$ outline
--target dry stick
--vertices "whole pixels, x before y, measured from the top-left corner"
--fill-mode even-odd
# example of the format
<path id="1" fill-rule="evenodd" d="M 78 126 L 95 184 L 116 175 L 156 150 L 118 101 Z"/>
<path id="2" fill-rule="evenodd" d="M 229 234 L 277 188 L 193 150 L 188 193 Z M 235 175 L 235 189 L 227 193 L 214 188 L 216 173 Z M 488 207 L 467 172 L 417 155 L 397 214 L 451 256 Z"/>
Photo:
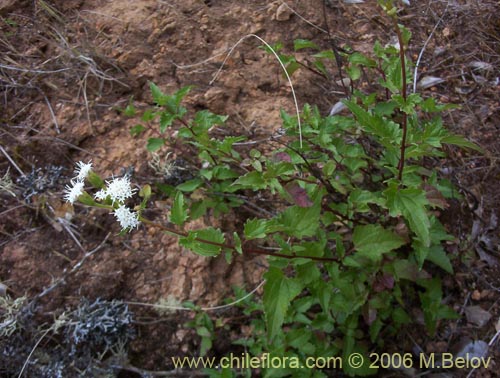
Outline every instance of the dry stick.
<path id="1" fill-rule="evenodd" d="M 43 339 L 48 333 L 51 329 L 51 327 L 44 332 L 40 338 L 36 343 L 25 361 L 21 370 L 18 376 L 18 378 L 21 378 L 28 363 L 32 355 L 40 343 Z"/>
<path id="2" fill-rule="evenodd" d="M 404 42 L 401 31 L 398 24 L 396 19 L 394 19 L 394 23 L 396 30 L 399 43 L 399 51 L 401 64 L 402 78 L 402 84 L 401 93 L 405 103 L 407 99 L 407 91 L 406 70 L 405 57 Z M 403 112 L 402 117 L 402 126 L 403 132 L 400 150 L 400 160 L 398 166 L 398 180 L 401 182 L 403 174 L 405 155 L 407 132 L 407 116 L 406 112 Z"/>
<path id="3" fill-rule="evenodd" d="M 296 11 L 287 4 L 287 3 L 283 1 L 280 3 L 284 5 L 302 20 L 314 28 L 324 33 L 328 34 L 330 33 L 326 30 L 316 25 L 302 16 Z"/>
<path id="4" fill-rule="evenodd" d="M 496 341 L 500 336 L 500 328 L 493 337 L 488 344 L 488 348 L 491 348 Z M 466 378 L 470 378 L 473 374 L 476 371 L 477 367 L 474 367 L 468 374 L 466 377 Z M 485 356 L 483 356 L 484 359 L 487 355 L 487 352 Z"/>
<path id="5" fill-rule="evenodd" d="M 50 102 L 47 97 L 43 91 L 40 91 L 40 92 L 44 98 L 47 105 L 50 113 L 52 117 L 56 131 L 59 135 L 61 133 L 60 130 L 57 120 L 57 119 L 50 103 Z"/>
<path id="6" fill-rule="evenodd" d="M 299 138 L 300 148 L 302 148 L 302 133 L 300 115 L 297 98 L 295 92 L 292 81 L 287 71 L 285 66 L 274 49 L 265 40 L 258 36 L 254 34 L 248 34 L 236 42 L 229 51 L 226 56 L 220 67 L 216 73 L 213 78 L 209 83 L 210 86 L 216 81 L 222 70 L 226 62 L 229 58 L 236 47 L 245 40 L 251 37 L 253 37 L 257 39 L 265 45 L 273 54 L 279 63 L 283 70 L 285 74 L 290 85 L 291 90 L 295 106 L 296 113 L 299 132 Z"/>
<path id="7" fill-rule="evenodd" d="M 413 82 L 413 93 L 416 93 L 417 82 L 418 76 L 418 68 L 422 57 L 427 46 L 429 42 L 433 36 L 437 28 L 443 19 L 446 13 L 448 8 L 449 2 L 447 2 L 446 7 L 442 15 L 437 22 L 425 42 L 418 56 L 415 66 Z"/>
<path id="8" fill-rule="evenodd" d="M 0 150 L 9 161 L 19 173 L 23 176 L 25 176 L 25 174 L 17 165 L 14 161 L 9 155 L 3 147 L 3 146 L 0 145 Z"/>
<path id="9" fill-rule="evenodd" d="M 227 304 L 218 306 L 210 307 L 201 307 L 200 310 L 205 311 L 212 311 L 219 310 L 231 307 L 243 301 L 251 296 L 258 290 L 263 286 L 266 281 L 264 279 L 261 283 L 250 292 L 243 297 L 237 300 Z M 152 307 L 158 309 L 162 309 L 180 311 L 197 311 L 194 309 L 184 307 L 174 306 L 169 306 L 157 304 L 153 304 L 138 302 L 132 302 L 128 301 L 123 303 L 128 305 L 132 305 L 148 307 Z"/>
<path id="10" fill-rule="evenodd" d="M 85 254 L 79 262 L 73 266 L 73 268 L 68 272 L 64 273 L 62 277 L 61 277 L 53 284 L 42 292 L 35 296 L 31 302 L 32 303 L 37 300 L 46 295 L 52 291 L 61 284 L 72 274 L 78 270 L 88 258 L 97 252 L 101 249 L 108 239 L 112 233 L 108 233 L 101 243 L 97 247 L 92 250 L 85 253 Z"/>

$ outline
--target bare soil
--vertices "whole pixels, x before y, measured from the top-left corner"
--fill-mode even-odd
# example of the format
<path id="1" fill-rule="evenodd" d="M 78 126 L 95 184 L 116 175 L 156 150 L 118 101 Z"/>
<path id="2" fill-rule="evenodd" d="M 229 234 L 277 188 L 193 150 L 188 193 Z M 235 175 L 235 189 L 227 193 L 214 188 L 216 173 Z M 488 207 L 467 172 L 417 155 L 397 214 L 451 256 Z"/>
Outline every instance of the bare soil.
<path id="1" fill-rule="evenodd" d="M 294 111 L 291 91 L 274 58 L 258 47 L 262 44 L 255 37 L 246 37 L 230 56 L 215 82 L 211 82 L 232 46 L 244 37 L 254 33 L 270 43 L 283 42 L 285 51 L 292 52 L 294 39 L 310 39 L 326 49 L 332 45 L 327 29 L 339 45 L 369 53 L 374 40 L 389 42 L 394 36 L 378 8 L 371 2 L 353 5 L 338 1 L 279 1 L 189 0 L 154 1 L 150 0 L 97 1 L 93 0 L 50 1 L 4 1 L 0 3 L 0 102 L 0 177 L 8 171 L 15 186 L 0 193 L 0 280 L 9 296 L 35 300 L 31 320 L 40 326 L 79 306 L 82 298 L 147 303 L 191 301 L 205 307 L 220 305 L 233 296 L 232 285 L 238 285 L 251 292 L 261 281 L 266 261 L 241 255 L 228 265 L 223 257 L 208 260 L 178 247 L 176 238 L 144 225 L 134 232 L 118 236 L 119 226 L 107 212 L 65 204 L 61 196 L 76 161 L 91 161 L 104 178 L 133 171 L 133 181 L 139 185 L 161 182 L 162 178 L 147 164 L 151 157 L 145 149 L 145 137 L 131 138 L 129 131 L 138 121 L 124 116 L 121 111 L 132 99 L 140 110 L 152 105 L 147 82 L 152 81 L 168 93 L 187 85 L 195 85 L 186 102 L 190 111 L 205 109 L 229 116 L 228 126 L 256 139 L 271 135 L 281 127 L 280 110 Z M 500 214 L 499 178 L 500 76 L 500 7 L 497 1 L 426 1 L 414 2 L 401 13 L 401 21 L 414 33 L 409 54 L 415 62 L 422 52 L 418 77 L 431 76 L 445 80 L 421 92 L 461 106 L 445 114 L 447 127 L 484 147 L 485 155 L 450 149 L 447 158 L 433 164 L 452 180 L 464 196 L 463 203 L 453 203 L 440 217 L 459 242 L 450 246 L 460 258 L 455 259 L 455 275 L 446 278 L 447 302 L 463 315 L 465 306 L 478 305 L 491 314 L 491 320 L 481 328 L 462 319 L 444 324 L 435 338 L 428 337 L 423 329 L 410 331 L 393 345 L 411 350 L 417 344 L 428 353 L 450 351 L 466 338 L 490 341 L 500 314 L 499 234 L 496 220 Z M 197 355 L 200 341 L 195 332 L 182 325 L 193 317 L 189 311 L 161 315 L 145 305 L 129 305 L 134 315 L 136 335 L 118 363 L 117 377 L 138 376 L 146 370 L 172 370 L 170 356 Z M 317 105 L 324 115 L 342 96 L 342 88 L 304 69 L 293 80 L 299 103 Z M 231 341 L 241 337 L 248 322 L 236 308 L 210 313 L 222 321 L 211 354 L 222 355 L 231 350 Z M 29 348 L 1 366 L 0 373 L 16 377 L 37 339 L 31 339 Z M 475 373 L 477 377 L 496 377 L 500 368 L 500 350 L 498 341 L 489 350 L 494 359 L 493 368 Z M 172 145 L 161 150 L 162 156 L 182 157 L 183 151 Z M 164 204 L 159 196 L 150 213 L 161 221 Z M 241 219 L 214 220 L 224 227 L 239 223 Z M 25 376 L 34 376 L 35 366 L 29 365 Z M 63 227 L 60 218 L 70 220 L 70 229 Z M 39 345 L 41 350 L 51 344 L 49 339 Z M 203 219 L 200 223 L 212 224 L 214 219 Z M 33 174 L 31 181 L 19 179 Z"/>

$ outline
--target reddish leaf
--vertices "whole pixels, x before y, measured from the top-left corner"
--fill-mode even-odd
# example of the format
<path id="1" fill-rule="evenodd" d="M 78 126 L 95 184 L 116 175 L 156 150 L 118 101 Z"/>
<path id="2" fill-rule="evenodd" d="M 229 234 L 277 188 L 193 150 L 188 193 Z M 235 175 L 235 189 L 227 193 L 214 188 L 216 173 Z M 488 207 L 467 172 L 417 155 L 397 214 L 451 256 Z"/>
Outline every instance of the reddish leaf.
<path id="1" fill-rule="evenodd" d="M 274 157 L 276 161 L 292 162 L 291 159 L 290 155 L 285 152 L 279 152 L 275 154 Z"/>
<path id="2" fill-rule="evenodd" d="M 424 189 L 426 193 L 426 197 L 429 203 L 434 206 L 439 208 L 444 209 L 448 208 L 449 206 L 445 198 L 437 188 L 428 184 L 424 184 Z"/>
<path id="3" fill-rule="evenodd" d="M 314 204 L 313 203 L 310 199 L 305 189 L 301 188 L 301 187 L 294 183 L 287 186 L 286 189 L 293 199 L 293 200 L 297 206 L 307 208 L 305 207 L 310 207 Z"/>
<path id="4" fill-rule="evenodd" d="M 394 286 L 394 276 L 387 274 L 382 275 L 384 276 L 378 277 L 373 286 L 374 291 L 379 292 L 383 291 L 387 289 L 392 289 Z"/>

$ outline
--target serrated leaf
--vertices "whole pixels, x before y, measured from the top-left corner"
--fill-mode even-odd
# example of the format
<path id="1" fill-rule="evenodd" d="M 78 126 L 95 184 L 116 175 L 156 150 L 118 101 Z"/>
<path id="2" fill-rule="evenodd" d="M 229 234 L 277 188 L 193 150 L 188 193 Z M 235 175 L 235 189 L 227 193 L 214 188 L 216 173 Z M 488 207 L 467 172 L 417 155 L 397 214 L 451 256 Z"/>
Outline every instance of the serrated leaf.
<path id="1" fill-rule="evenodd" d="M 435 245 L 430 248 L 427 255 L 427 259 L 447 272 L 453 275 L 453 268 L 449 258 L 445 251 L 441 245 Z"/>
<path id="2" fill-rule="evenodd" d="M 158 86 L 152 82 L 150 82 L 149 85 L 152 94 L 153 100 L 156 104 L 160 106 L 164 106 L 166 104 L 168 100 L 168 96 L 164 94 Z"/>
<path id="3" fill-rule="evenodd" d="M 442 143 L 455 145 L 461 147 L 468 148 L 477 151 L 484 154 L 484 150 L 480 147 L 473 143 L 467 140 L 463 137 L 459 135 L 448 135 L 441 139 Z"/>
<path id="4" fill-rule="evenodd" d="M 140 124 L 138 124 L 134 126 L 129 130 L 130 135 L 132 136 L 136 136 L 143 132 L 146 128 L 142 125 Z"/>
<path id="5" fill-rule="evenodd" d="M 182 192 L 178 191 L 176 194 L 171 210 L 170 221 L 178 226 L 182 226 L 187 219 L 188 218 L 186 206 Z"/>
<path id="6" fill-rule="evenodd" d="M 243 188 L 247 188 L 255 190 L 264 189 L 267 187 L 266 181 L 264 179 L 262 173 L 256 171 L 252 171 L 247 173 L 243 176 L 236 180 L 232 185 L 237 186 Z"/>
<path id="7" fill-rule="evenodd" d="M 404 239 L 391 231 L 384 228 L 377 224 L 372 225 L 360 226 L 355 227 L 352 239 L 355 247 L 358 253 L 369 258 L 373 261 L 380 261 L 383 254 L 398 248 L 406 243 Z"/>
<path id="8" fill-rule="evenodd" d="M 279 221 L 289 235 L 300 238 L 306 236 L 313 236 L 316 232 L 319 226 L 319 222 L 321 206 L 321 195 L 317 194 L 313 206 L 305 208 L 294 206 L 288 208 L 278 217 Z"/>
<path id="9" fill-rule="evenodd" d="M 242 242 L 239 236 L 236 232 L 233 232 L 234 246 L 235 250 L 240 254 L 244 253 L 243 252 L 242 247 Z"/>
<path id="10" fill-rule="evenodd" d="M 161 113 L 160 118 L 160 132 L 163 133 L 165 132 L 166 128 L 170 126 L 177 117 L 177 116 L 167 111 L 165 111 Z"/>
<path id="11" fill-rule="evenodd" d="M 387 204 L 391 216 L 395 217 L 396 216 L 403 215 L 407 220 L 412 231 L 416 233 L 424 247 L 429 247 L 431 243 L 430 234 L 430 221 L 427 212 L 426 205 L 428 205 L 427 199 L 423 190 L 413 188 L 403 189 L 398 188 L 397 184 L 391 184 L 390 188 L 385 191 L 384 194 L 387 199 Z"/>
<path id="12" fill-rule="evenodd" d="M 154 152 L 158 150 L 165 144 L 165 140 L 162 138 L 149 138 L 147 144 L 147 150 L 150 152 Z"/>
<path id="13" fill-rule="evenodd" d="M 141 118 L 142 121 L 147 122 L 152 120 L 156 117 L 157 113 L 156 113 L 152 110 L 151 109 L 147 109 L 143 114 Z"/>
<path id="14" fill-rule="evenodd" d="M 274 337 L 280 333 L 290 302 L 301 292 L 302 286 L 300 283 L 293 279 L 286 277 L 281 270 L 271 267 L 265 275 L 266 282 L 264 288 L 264 296 L 263 301 L 269 339 L 274 339 Z"/>
<path id="15" fill-rule="evenodd" d="M 267 233 L 266 234 L 268 222 L 266 219 L 259 219 L 251 219 L 247 220 L 244 226 L 244 234 L 246 239 L 249 240 L 255 239 L 262 238 L 266 237 Z"/>
<path id="16" fill-rule="evenodd" d="M 213 257 L 218 255 L 223 247 L 219 244 L 226 242 L 223 233 L 218 229 L 211 227 L 205 229 L 194 231 L 189 231 L 188 235 L 179 239 L 179 244 L 191 250 L 195 253 L 207 257 Z"/>

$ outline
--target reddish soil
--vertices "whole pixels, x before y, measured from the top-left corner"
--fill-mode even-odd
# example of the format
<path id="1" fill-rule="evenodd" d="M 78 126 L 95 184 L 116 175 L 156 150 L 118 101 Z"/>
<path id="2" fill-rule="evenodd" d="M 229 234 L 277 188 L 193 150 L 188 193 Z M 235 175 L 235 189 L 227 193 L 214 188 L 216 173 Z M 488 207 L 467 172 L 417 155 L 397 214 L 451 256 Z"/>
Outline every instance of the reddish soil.
<path id="1" fill-rule="evenodd" d="M 119 227 L 111 215 L 99 210 L 65 204 L 61 196 L 77 161 L 92 161 L 96 170 L 106 178 L 133 169 L 133 180 L 138 186 L 163 180 L 147 163 L 151 158 L 144 146 L 148 134 L 133 139 L 128 132 L 138 119 L 129 119 L 120 112 L 132 99 L 139 110 L 152 105 L 148 84 L 151 80 L 168 93 L 187 85 L 195 85 L 185 103 L 191 112 L 202 109 L 229 116 L 228 127 L 256 139 L 276 133 L 281 124 L 279 109 L 293 111 L 291 91 L 275 59 L 258 47 L 262 44 L 256 38 L 248 37 L 233 51 L 214 84 L 210 83 L 230 49 L 241 38 L 254 33 L 270 43 L 282 42 L 289 53 L 296 38 L 309 39 L 328 49 L 331 42 L 324 30 L 328 28 L 338 44 L 369 53 L 374 40 L 388 41 L 394 36 L 375 4 L 346 5 L 341 1 L 286 1 L 262 1 L 206 0 L 136 1 L 55 0 L 51 2 L 3 1 L 0 5 L 0 110 L 0 177 L 8 171 L 15 186 L 0 192 L 0 279 L 10 297 L 37 298 L 32 321 L 42 326 L 79 305 L 81 298 L 147 303 L 191 301 L 200 306 L 216 306 L 233 297 L 232 285 L 239 285 L 249 292 L 261 282 L 266 262 L 259 258 L 237 257 L 228 265 L 223 257 L 212 259 L 200 257 L 178 246 L 176 238 L 145 226 L 124 235 L 118 235 Z M 421 92 L 461 106 L 444 115 L 448 128 L 478 143 L 486 151 L 484 155 L 450 149 L 448 158 L 434 164 L 452 180 L 464 196 L 464 203 L 455 203 L 441 216 L 448 229 L 461 241 L 456 247 L 455 275 L 446 279 L 447 302 L 460 312 L 471 304 L 479 305 L 493 316 L 482 328 L 462 320 L 447 323 L 434 339 L 413 331 L 414 342 L 428 352 L 448 351 L 464 338 L 491 340 L 500 314 L 499 234 L 496 219 L 500 214 L 499 178 L 500 76 L 500 9 L 498 2 L 466 0 L 449 2 L 432 0 L 412 3 L 401 15 L 401 20 L 414 34 L 409 54 L 415 62 L 431 32 L 419 66 L 420 76 L 435 76 L 445 81 Z M 124 367 L 118 376 L 138 376 L 141 370 L 172 370 L 168 356 L 197 355 L 200 341 L 195 332 L 182 326 L 193 316 L 188 311 L 160 315 L 146 306 L 131 305 L 137 334 L 119 364 Z M 293 77 L 299 104 L 316 104 L 325 115 L 342 96 L 342 88 L 304 69 Z M 227 326 L 219 328 L 214 345 L 214 355 L 228 353 L 231 340 L 241 337 L 240 312 L 232 310 L 211 313 Z M 500 369 L 500 350 L 498 341 L 489 353 L 496 359 L 492 370 L 475 372 L 477 377 L 495 377 Z M 0 367 L 17 376 L 31 348 Z M 160 221 L 165 204 L 159 195 L 149 213 Z M 167 146 L 159 152 L 182 158 L 182 150 Z M 21 172 L 38 174 L 32 182 L 20 181 Z M 216 220 L 227 228 L 241 219 Z M 67 218 L 72 224 L 69 232 L 58 219 Z M 203 219 L 197 225 L 212 224 L 214 219 Z M 55 283 L 59 283 L 49 293 L 39 294 Z M 94 248 L 99 249 L 72 270 Z M 406 340 L 404 345 L 412 349 L 412 341 Z M 57 174 L 50 166 L 62 167 Z M 42 351 L 50 341 L 39 344 Z"/>

